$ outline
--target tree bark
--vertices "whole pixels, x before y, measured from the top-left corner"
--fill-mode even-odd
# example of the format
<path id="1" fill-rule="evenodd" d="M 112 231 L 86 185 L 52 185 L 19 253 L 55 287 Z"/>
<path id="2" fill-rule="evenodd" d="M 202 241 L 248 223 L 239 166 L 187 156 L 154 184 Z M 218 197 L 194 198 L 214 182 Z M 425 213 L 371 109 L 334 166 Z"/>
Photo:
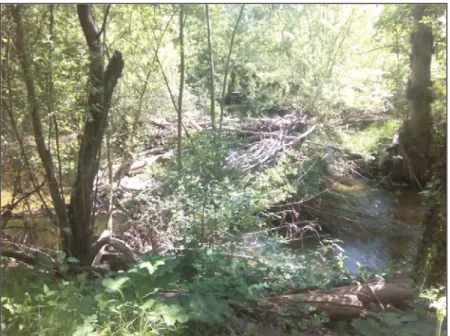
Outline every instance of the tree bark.
<path id="1" fill-rule="evenodd" d="M 177 153 L 178 165 L 181 170 L 182 164 L 181 158 L 182 152 L 182 108 L 183 96 L 184 84 L 185 68 L 184 45 L 184 5 L 180 3 L 179 24 L 179 28 L 180 50 L 180 82 L 178 100 L 178 116 L 177 129 L 178 133 L 177 146 Z"/>
<path id="2" fill-rule="evenodd" d="M 105 72 L 104 70 L 103 49 L 100 43 L 100 33 L 95 24 L 90 9 L 90 5 L 77 5 L 78 15 L 90 52 L 90 70 L 89 79 L 91 88 L 89 94 L 86 119 L 79 149 L 75 182 L 72 191 L 69 210 L 70 234 L 66 237 L 65 246 L 68 253 L 80 260 L 83 265 L 91 265 L 91 250 L 93 239 L 93 230 L 92 215 L 94 180 L 99 168 L 99 152 L 108 122 L 108 114 L 113 92 L 118 80 L 121 76 L 124 64 L 121 53 L 115 51 Z"/>
<path id="3" fill-rule="evenodd" d="M 27 52 L 23 26 L 22 24 L 21 9 L 21 5 L 11 5 L 12 13 L 16 26 L 16 31 L 17 37 L 16 42 L 16 46 L 23 73 L 27 91 L 27 97 L 30 114 L 32 121 L 34 136 L 38 153 L 44 168 L 46 177 L 49 183 L 50 194 L 53 202 L 59 226 L 62 228 L 68 227 L 69 220 L 67 214 L 67 208 L 65 204 L 63 196 L 60 192 L 59 184 L 56 178 L 52 157 L 50 151 L 46 147 L 43 132 L 40 113 L 40 105 L 37 97 L 32 70 L 32 63 Z"/>
<path id="4" fill-rule="evenodd" d="M 215 97 L 214 74 L 214 68 L 213 53 L 212 48 L 211 33 L 211 29 L 210 14 L 208 4 L 205 4 L 206 16 L 207 23 L 208 39 L 209 58 L 210 68 L 210 72 L 211 82 L 210 86 L 211 96 L 211 116 L 212 128 L 214 132 L 216 128 L 215 115 Z"/>
<path id="5" fill-rule="evenodd" d="M 222 91 L 222 95 L 220 109 L 219 133 L 220 134 L 222 127 L 224 111 L 225 99 L 225 95 L 227 84 L 227 79 L 229 70 L 229 66 L 232 52 L 234 44 L 234 40 L 235 36 L 239 23 L 241 19 L 245 4 L 241 5 L 241 9 L 233 31 L 231 39 L 230 44 L 225 71 L 223 87 Z"/>
<path id="6" fill-rule="evenodd" d="M 431 108 L 432 96 L 430 88 L 431 84 L 431 62 L 433 50 L 433 38 L 432 27 L 428 24 L 421 21 L 426 16 L 426 12 L 429 5 L 423 4 L 416 4 L 413 9 L 413 13 L 415 28 L 411 35 L 412 50 L 411 53 L 411 74 L 407 91 L 407 97 L 411 104 L 409 120 L 405 124 L 400 139 L 402 151 L 401 153 L 407 166 L 405 170 L 410 180 L 422 187 L 429 179 L 428 169 L 430 168 L 430 157 L 428 153 L 430 148 L 432 123 L 431 112 Z"/>

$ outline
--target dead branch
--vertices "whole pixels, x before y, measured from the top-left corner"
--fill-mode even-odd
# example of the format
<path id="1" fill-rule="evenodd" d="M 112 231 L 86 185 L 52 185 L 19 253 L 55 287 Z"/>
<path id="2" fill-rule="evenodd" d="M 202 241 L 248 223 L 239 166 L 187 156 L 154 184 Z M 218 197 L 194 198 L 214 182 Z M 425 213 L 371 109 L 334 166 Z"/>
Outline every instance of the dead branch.
<path id="1" fill-rule="evenodd" d="M 137 260 L 138 258 L 137 257 L 129 245 L 124 242 L 123 241 L 116 238 L 110 237 L 105 237 L 101 239 L 93 246 L 92 253 L 93 258 L 91 259 L 94 259 L 100 251 L 104 245 L 109 245 L 116 249 L 117 250 L 123 253 L 126 259 L 131 262 Z"/>
<path id="2" fill-rule="evenodd" d="M 13 258 L 17 260 L 27 264 L 33 266 L 37 265 L 38 263 L 36 258 L 19 252 L 14 251 L 2 250 L 4 249 L 0 250 L 0 254 L 5 257 Z"/>
<path id="3" fill-rule="evenodd" d="M 261 138 L 261 140 L 255 143 L 251 144 L 249 148 L 236 151 L 230 154 L 227 160 L 229 165 L 234 165 L 242 167 L 247 172 L 263 164 L 273 162 L 280 153 L 291 148 L 297 148 L 303 141 L 307 137 L 316 129 L 315 125 L 304 133 L 297 136 L 291 136 L 286 134 L 289 130 L 281 130 L 277 133 L 266 133 L 243 130 L 248 134 L 252 134 L 259 137 L 266 135 L 268 136 L 265 138 Z M 292 125 L 290 123 L 286 125 Z"/>
<path id="4" fill-rule="evenodd" d="M 51 269 L 55 271 L 59 276 L 65 276 L 66 274 L 60 269 L 61 263 L 56 261 L 51 258 L 52 267 L 45 267 L 39 263 L 38 254 L 32 256 L 19 252 L 7 250 L 0 250 L 0 255 L 5 257 L 12 258 L 16 260 L 24 263 L 31 266 L 36 267 L 47 269 Z M 67 274 L 73 274 L 85 273 L 105 275 L 112 272 L 106 269 L 98 267 L 93 267 L 85 266 L 74 264 L 68 264 Z M 47 255 L 46 258 L 50 258 Z"/>

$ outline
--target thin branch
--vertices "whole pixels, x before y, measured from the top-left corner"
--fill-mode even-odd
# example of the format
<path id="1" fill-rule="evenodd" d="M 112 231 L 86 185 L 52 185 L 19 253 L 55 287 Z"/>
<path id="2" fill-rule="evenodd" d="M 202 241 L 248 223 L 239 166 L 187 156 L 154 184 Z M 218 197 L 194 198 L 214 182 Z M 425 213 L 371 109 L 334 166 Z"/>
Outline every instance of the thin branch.
<path id="1" fill-rule="evenodd" d="M 140 116 L 142 108 L 144 95 L 147 89 L 148 84 L 150 76 L 152 72 L 152 68 L 153 64 L 157 61 L 158 53 L 159 50 L 163 39 L 166 32 L 175 14 L 174 12 L 171 17 L 169 19 L 160 37 L 157 41 L 157 45 L 155 50 L 154 48 L 154 51 L 155 54 L 151 63 L 150 63 L 146 66 L 149 68 L 147 74 L 146 79 L 144 83 L 143 89 L 142 89 L 139 101 L 137 115 L 135 119 L 135 121 L 132 126 L 131 135 L 130 134 L 131 137 L 134 133 L 136 128 L 137 128 L 138 120 Z M 156 35 L 154 30 L 153 27 L 151 29 L 153 33 L 153 35 L 156 41 Z M 145 22 L 143 25 L 144 25 L 145 28 Z"/>
<path id="2" fill-rule="evenodd" d="M 347 36 L 345 35 L 344 35 L 341 40 L 337 48 L 333 58 L 331 62 L 327 66 L 327 71 L 329 76 L 331 76 L 331 73 L 333 69 L 336 59 L 340 49 Z M 333 44 L 333 48 L 339 37 L 343 32 L 347 25 L 347 33 L 350 29 L 352 23 L 351 18 L 353 17 L 355 10 L 353 9 L 346 22 L 341 29 L 336 37 L 336 38 Z"/>
<path id="3" fill-rule="evenodd" d="M 176 103 L 175 99 L 170 88 L 170 86 L 167 78 L 163 69 L 162 64 L 160 61 L 158 55 L 156 58 L 158 63 L 160 67 L 161 72 L 163 76 L 165 83 L 170 95 L 172 103 L 177 114 L 179 113 L 178 107 Z M 190 139 L 190 135 L 182 120 L 181 124 L 188 138 L 189 139 Z"/>
<path id="4" fill-rule="evenodd" d="M 112 4 L 108 4 L 106 10 L 103 21 L 102 26 L 99 32 L 98 31 L 98 36 L 100 36 L 105 30 L 106 24 L 110 9 L 111 5 Z"/>
<path id="5" fill-rule="evenodd" d="M 230 43 L 229 53 L 228 53 L 226 66 L 225 70 L 225 74 L 222 93 L 221 108 L 220 114 L 219 129 L 219 135 L 220 135 L 222 128 L 224 109 L 225 100 L 225 96 L 229 67 L 234 41 L 235 36 L 239 23 L 241 19 L 245 4 L 243 4 L 240 11 L 236 24 L 233 31 Z"/>
<path id="6" fill-rule="evenodd" d="M 44 180 L 43 182 L 34 189 L 24 194 L 17 200 L 11 204 L 8 204 L 4 206 L 1 207 L 3 208 L 7 208 L 8 210 L 12 210 L 18 206 L 21 202 L 28 198 L 33 194 L 37 192 L 42 188 L 46 181 Z"/>

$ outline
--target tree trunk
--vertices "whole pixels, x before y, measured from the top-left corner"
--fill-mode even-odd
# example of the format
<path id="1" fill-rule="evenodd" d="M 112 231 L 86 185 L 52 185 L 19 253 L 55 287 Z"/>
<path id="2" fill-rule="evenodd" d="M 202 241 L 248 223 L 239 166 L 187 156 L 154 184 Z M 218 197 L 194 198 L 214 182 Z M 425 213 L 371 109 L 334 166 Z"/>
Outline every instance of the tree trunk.
<path id="1" fill-rule="evenodd" d="M 179 24 L 179 28 L 180 50 L 180 80 L 178 102 L 178 116 L 177 129 L 178 133 L 177 146 L 177 151 L 178 165 L 181 170 L 182 163 L 181 159 L 182 151 L 182 105 L 183 97 L 185 68 L 184 49 L 184 5 L 180 3 Z"/>
<path id="2" fill-rule="evenodd" d="M 92 262 L 91 250 L 93 241 L 93 230 L 92 215 L 94 180 L 99 168 L 99 152 L 108 122 L 108 114 L 113 91 L 122 73 L 124 63 L 120 52 L 115 51 L 105 72 L 104 70 L 103 49 L 100 43 L 101 32 L 97 29 L 90 10 L 90 5 L 77 5 L 78 15 L 90 52 L 90 70 L 89 79 L 91 87 L 88 100 L 87 115 L 78 155 L 76 179 L 72 191 L 69 210 L 70 232 L 65 241 L 65 247 L 68 253 L 80 260 L 81 264 L 88 265 Z"/>
<path id="3" fill-rule="evenodd" d="M 430 88 L 431 84 L 431 62 L 433 50 L 433 37 L 431 25 L 420 21 L 426 16 L 426 12 L 428 5 L 419 4 L 414 6 L 414 15 L 415 28 L 411 35 L 412 50 L 411 55 L 411 76 L 408 84 L 407 97 L 411 103 L 410 116 L 409 120 L 405 123 L 400 140 L 402 149 L 401 153 L 404 158 L 405 168 L 406 174 L 410 181 L 422 187 L 426 183 L 429 178 L 428 173 L 430 166 L 429 151 L 432 125 L 431 112 L 431 107 L 432 97 Z"/>
<path id="4" fill-rule="evenodd" d="M 16 24 L 16 46 L 20 63 L 22 68 L 27 91 L 28 105 L 32 121 L 34 136 L 38 153 L 45 170 L 45 174 L 46 178 L 49 183 L 50 194 L 54 205 L 59 227 L 63 228 L 68 227 L 68 222 L 67 209 L 62 194 L 60 193 L 59 184 L 56 178 L 52 157 L 49 149 L 46 148 L 41 119 L 41 108 L 37 97 L 32 69 L 32 63 L 27 50 L 22 22 L 21 12 L 22 6 L 18 5 L 12 5 L 11 9 L 14 20 Z"/>
<path id="5" fill-rule="evenodd" d="M 284 295 L 264 298 L 258 304 L 259 308 L 253 309 L 249 309 L 243 303 L 237 302 L 230 302 L 231 305 L 237 307 L 241 310 L 252 312 L 260 310 L 265 314 L 267 318 L 278 316 L 299 303 L 305 304 L 316 307 L 317 311 L 326 312 L 331 318 L 348 318 L 357 317 L 363 314 L 365 310 L 374 305 L 384 310 L 386 304 L 401 304 L 405 301 L 411 300 L 415 297 L 411 280 L 404 277 L 400 277 L 387 280 L 382 279 L 369 282 L 365 284 L 339 287 L 333 289 L 327 292 L 318 290 L 306 292 L 300 294 Z"/>
<path id="6" fill-rule="evenodd" d="M 225 71 L 224 78 L 222 93 L 221 103 L 220 108 L 219 135 L 221 133 L 223 120 L 224 110 L 225 100 L 225 96 L 227 85 L 227 79 L 228 75 L 231 56 L 234 44 L 234 40 L 237 29 L 242 16 L 245 4 L 241 5 L 241 9 L 233 31 L 231 39 L 230 44 Z"/>
<path id="7" fill-rule="evenodd" d="M 215 97 L 214 74 L 214 69 L 213 52 L 212 50 L 211 31 L 210 14 L 208 4 L 205 4 L 206 14 L 207 25 L 208 37 L 209 61 L 210 65 L 210 72 L 211 82 L 210 86 L 211 96 L 211 116 L 212 128 L 214 132 L 216 130 L 215 113 Z"/>

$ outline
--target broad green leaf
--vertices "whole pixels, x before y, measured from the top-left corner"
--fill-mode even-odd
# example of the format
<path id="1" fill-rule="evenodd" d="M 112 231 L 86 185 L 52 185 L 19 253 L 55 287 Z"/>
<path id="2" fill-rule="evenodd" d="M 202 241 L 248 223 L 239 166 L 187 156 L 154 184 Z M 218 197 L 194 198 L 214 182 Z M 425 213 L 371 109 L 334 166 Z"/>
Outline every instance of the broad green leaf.
<path id="1" fill-rule="evenodd" d="M 126 277 L 120 277 L 116 279 L 110 278 L 106 278 L 102 281 L 102 285 L 108 290 L 106 291 L 114 292 L 119 291 L 126 282 L 130 280 L 130 278 Z"/>

